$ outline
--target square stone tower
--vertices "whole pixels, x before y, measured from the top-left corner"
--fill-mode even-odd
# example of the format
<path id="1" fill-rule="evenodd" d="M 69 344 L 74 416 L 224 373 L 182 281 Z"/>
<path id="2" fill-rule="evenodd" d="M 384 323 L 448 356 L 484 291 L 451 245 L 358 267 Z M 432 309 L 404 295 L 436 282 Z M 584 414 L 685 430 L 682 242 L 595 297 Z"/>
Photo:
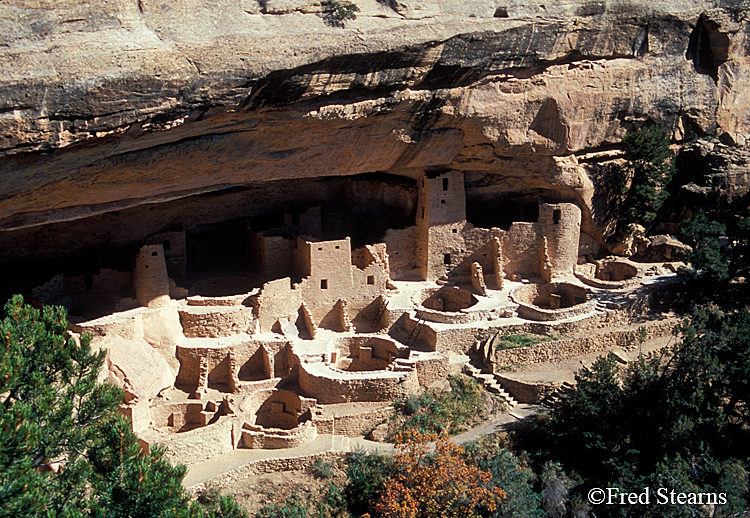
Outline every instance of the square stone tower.
<path id="1" fill-rule="evenodd" d="M 436 280 L 457 266 L 459 259 L 466 251 L 463 232 L 466 225 L 466 204 L 463 173 L 459 171 L 449 171 L 444 173 L 435 174 L 424 173 L 418 180 L 418 199 L 416 225 L 418 230 L 415 256 L 418 269 L 425 280 Z"/>

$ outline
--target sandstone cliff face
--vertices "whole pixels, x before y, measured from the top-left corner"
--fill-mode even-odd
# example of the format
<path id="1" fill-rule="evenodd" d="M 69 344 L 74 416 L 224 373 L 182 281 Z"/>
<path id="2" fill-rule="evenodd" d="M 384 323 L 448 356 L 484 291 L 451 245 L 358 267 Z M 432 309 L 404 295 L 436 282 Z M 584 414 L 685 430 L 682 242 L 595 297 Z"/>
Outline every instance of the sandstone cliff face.
<path id="1" fill-rule="evenodd" d="M 301 0 L 179 1 L 128 0 L 47 2 L 28 0 L 0 6 L 0 249 L 0 258 L 53 256 L 59 238 L 63 249 L 75 251 L 69 240 L 81 239 L 81 248 L 132 243 L 172 222 L 185 226 L 231 218 L 220 192 L 238 198 L 230 189 L 261 189 L 265 193 L 257 204 L 246 202 L 244 215 L 262 214 L 262 204 L 287 203 L 278 180 L 310 181 L 379 172 L 413 180 L 424 169 L 464 171 L 468 202 L 481 205 L 499 197 L 545 196 L 558 201 L 577 201 L 583 210 L 582 230 L 600 243 L 607 233 L 606 182 L 599 177 L 600 167 L 619 156 L 612 152 L 626 131 L 650 119 L 671 130 L 675 141 L 721 132 L 750 133 L 750 27 L 742 1 L 565 1 L 546 4 L 508 0 L 357 2 L 362 12 L 344 28 L 327 25 L 319 3 Z M 214 204 L 197 201 L 199 195 L 216 197 Z M 198 215 L 190 208 L 202 203 L 206 209 Z M 409 199 L 396 203 L 408 214 Z"/>

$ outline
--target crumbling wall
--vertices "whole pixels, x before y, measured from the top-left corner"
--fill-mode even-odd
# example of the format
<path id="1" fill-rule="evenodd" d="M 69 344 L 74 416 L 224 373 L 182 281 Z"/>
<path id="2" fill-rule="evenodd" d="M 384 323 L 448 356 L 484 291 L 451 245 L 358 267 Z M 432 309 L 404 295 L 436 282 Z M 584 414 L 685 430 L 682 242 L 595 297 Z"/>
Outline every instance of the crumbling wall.
<path id="1" fill-rule="evenodd" d="M 627 348 L 636 344 L 639 336 L 639 330 L 628 330 L 624 331 L 613 331 L 592 336 L 558 340 L 553 342 L 545 342 L 525 347 L 492 351 L 490 360 L 494 368 L 513 365 L 549 362 L 560 362 L 576 356 L 610 350 L 616 347 Z M 671 335 L 677 320 L 670 319 L 645 326 L 647 340 Z"/>
<path id="2" fill-rule="evenodd" d="M 221 346 L 177 344 L 176 355 L 181 365 L 174 384 L 192 391 L 203 383 L 223 389 L 229 388 L 234 390 L 242 386 L 242 382 L 247 382 L 285 376 L 288 372 L 288 340 L 251 340 L 237 342 Z"/>
<path id="3" fill-rule="evenodd" d="M 265 283 L 259 293 L 250 297 L 249 303 L 253 306 L 253 311 L 258 321 L 260 332 L 270 332 L 279 318 L 287 318 L 292 322 L 296 322 L 298 311 L 303 301 L 301 289 L 292 289 L 290 278 L 286 277 Z"/>
<path id="4" fill-rule="evenodd" d="M 526 222 L 518 222 L 512 224 L 503 237 L 502 246 L 505 262 L 504 266 L 506 274 L 511 275 L 515 274 L 527 277 L 534 277 L 538 275 L 538 261 L 531 259 L 538 257 L 542 242 L 543 235 L 539 226 L 534 223 Z"/>
<path id="5" fill-rule="evenodd" d="M 342 405 L 328 405 L 316 408 L 312 414 L 312 420 L 319 433 L 342 435 L 352 437 L 362 437 L 382 421 L 393 415 L 393 407 L 389 404 L 363 403 L 349 403 Z"/>
<path id="6" fill-rule="evenodd" d="M 260 406 L 255 413 L 254 424 L 267 428 L 277 428 L 286 430 L 290 430 L 294 428 L 299 424 L 298 419 L 301 413 L 307 410 L 310 406 L 309 401 L 303 410 L 302 398 L 296 393 L 284 390 L 274 390 L 269 397 Z"/>
<path id="7" fill-rule="evenodd" d="M 287 429 L 268 427 L 263 427 L 258 425 L 244 424 L 242 430 L 242 447 L 252 449 L 273 449 L 294 448 L 313 440 L 317 435 L 317 428 L 309 421 L 293 429 Z"/>
<path id="8" fill-rule="evenodd" d="M 102 268 L 97 274 L 74 276 L 64 276 L 62 281 L 64 293 L 70 294 L 90 292 L 97 293 L 108 293 L 115 294 L 121 297 L 127 297 L 131 296 L 133 281 L 133 271 L 119 271 L 107 268 Z"/>
<path id="9" fill-rule="evenodd" d="M 388 253 L 390 265 L 390 278 L 396 280 L 410 278 L 414 275 L 414 270 L 416 266 L 416 253 L 418 228 L 417 226 L 412 226 L 402 229 L 391 229 L 387 231 L 383 239 L 386 245 Z"/>
<path id="10" fill-rule="evenodd" d="M 549 263 L 549 277 L 573 274 L 578 258 L 578 248 L 581 220 L 581 212 L 577 205 L 570 203 L 548 204 L 540 201 L 538 221 L 533 223 L 525 222 L 513 223 L 502 241 L 505 263 L 505 272 L 510 275 L 515 274 L 528 277 L 537 277 L 545 275 L 541 268 L 545 237 L 547 241 L 547 257 L 544 263 Z"/>
<path id="11" fill-rule="evenodd" d="M 298 235 L 312 239 L 319 239 L 322 233 L 322 213 L 320 205 L 308 209 L 299 215 L 298 230 Z"/>
<path id="12" fill-rule="evenodd" d="M 185 336 L 192 338 L 202 337 L 215 338 L 232 336 L 241 333 L 249 333 L 254 317 L 252 308 L 242 306 L 221 306 L 217 307 L 205 306 L 194 306 L 188 305 L 179 310 L 180 320 Z"/>
<path id="13" fill-rule="evenodd" d="M 188 347 L 177 344 L 176 354 L 181 366 L 174 384 L 190 392 L 203 389 L 207 386 L 222 385 L 228 387 L 232 381 L 232 371 L 229 357 L 230 347 Z"/>
<path id="14" fill-rule="evenodd" d="M 296 247 L 296 240 L 282 235 L 275 235 L 271 232 L 253 233 L 250 238 L 251 256 L 254 262 L 253 266 L 262 274 L 271 278 L 278 278 L 292 275 L 295 269 L 294 260 L 294 251 Z"/>
<path id="15" fill-rule="evenodd" d="M 440 355 L 440 356 L 423 359 L 419 359 L 416 363 L 416 370 L 420 386 L 427 387 L 437 381 L 447 379 L 449 375 L 449 364 L 447 356 Z"/>

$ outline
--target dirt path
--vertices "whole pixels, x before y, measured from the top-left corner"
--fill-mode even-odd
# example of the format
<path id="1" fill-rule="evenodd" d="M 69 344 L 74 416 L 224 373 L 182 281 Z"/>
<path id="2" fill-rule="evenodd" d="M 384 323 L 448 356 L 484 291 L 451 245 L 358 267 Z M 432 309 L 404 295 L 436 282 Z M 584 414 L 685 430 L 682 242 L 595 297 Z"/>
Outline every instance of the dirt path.
<path id="1" fill-rule="evenodd" d="M 271 459 L 292 459 L 310 456 L 327 452 L 339 452 L 344 453 L 356 451 L 365 451 L 375 453 L 389 453 L 393 451 L 393 446 L 389 444 L 336 435 L 319 434 L 314 440 L 295 448 L 273 450 L 249 449 L 238 449 L 212 458 L 206 461 L 190 466 L 182 485 L 188 488 L 205 482 L 241 467 Z"/>

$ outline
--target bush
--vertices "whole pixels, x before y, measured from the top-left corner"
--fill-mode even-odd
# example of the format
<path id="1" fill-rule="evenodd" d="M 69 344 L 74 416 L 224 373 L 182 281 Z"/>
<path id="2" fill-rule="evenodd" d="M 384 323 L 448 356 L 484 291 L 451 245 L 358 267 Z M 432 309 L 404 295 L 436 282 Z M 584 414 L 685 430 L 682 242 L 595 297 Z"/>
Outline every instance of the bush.
<path id="1" fill-rule="evenodd" d="M 308 501 L 295 491 L 289 495 L 284 495 L 276 499 L 277 500 L 260 509 L 257 514 L 257 518 L 308 518 L 309 505 Z"/>
<path id="2" fill-rule="evenodd" d="M 383 488 L 373 506 L 379 516 L 390 518 L 435 518 L 440 517 L 477 518 L 484 513 L 495 511 L 506 495 L 504 491 L 490 483 L 491 474 L 465 461 L 463 448 L 449 441 L 447 437 L 439 439 L 434 435 L 407 431 L 396 436 L 396 447 L 398 451 L 394 456 L 394 474 L 385 481 Z M 437 440 L 434 453 L 430 453 L 432 441 Z"/>
<path id="3" fill-rule="evenodd" d="M 694 217 L 681 225 L 681 230 L 684 237 L 693 247 L 693 251 L 690 255 L 690 261 L 694 274 L 705 277 L 711 281 L 725 281 L 729 276 L 729 266 L 727 258 L 720 246 L 719 237 L 726 234 L 726 227 L 721 223 L 709 220 L 706 214 L 699 208 Z"/>
<path id="4" fill-rule="evenodd" d="M 329 482 L 326 491 L 316 505 L 316 518 L 350 518 L 351 516 L 347 508 L 347 504 L 345 496 L 341 489 L 333 483 Z"/>
<path id="5" fill-rule="evenodd" d="M 356 516 L 361 516 L 370 510 L 370 503 L 382 489 L 384 482 L 390 475 L 393 469 L 393 461 L 390 457 L 359 452 L 355 452 L 348 457 L 347 479 L 348 483 L 344 492 L 350 511 Z"/>
<path id="6" fill-rule="evenodd" d="M 490 472 L 492 485 L 503 488 L 507 495 L 502 505 L 492 514 L 493 518 L 541 518 L 545 515 L 541 508 L 541 499 L 539 494 L 534 491 L 533 486 L 536 479 L 532 469 L 505 447 L 505 442 L 499 435 L 483 436 L 478 442 L 466 444 L 465 448 L 467 454 L 478 468 Z"/>
<path id="7" fill-rule="evenodd" d="M 323 4 L 324 10 L 324 19 L 327 25 L 343 28 L 346 20 L 356 20 L 356 13 L 361 9 L 355 4 L 346 0 L 325 0 Z"/>
<path id="8" fill-rule="evenodd" d="M 432 433 L 453 435 L 463 430 L 465 426 L 476 422 L 480 417 L 483 409 L 482 400 L 482 388 L 476 380 L 463 375 L 450 377 L 451 391 L 446 393 L 435 393 L 431 391 L 425 391 L 421 396 L 411 396 L 404 402 L 394 406 L 405 415 L 410 416 L 401 427 L 401 431 L 410 429 L 425 433 Z"/>
<path id="9" fill-rule="evenodd" d="M 310 469 L 312 473 L 315 477 L 319 479 L 323 479 L 330 478 L 333 474 L 333 465 L 331 462 L 327 462 L 320 458 L 317 458 L 312 465 Z"/>

